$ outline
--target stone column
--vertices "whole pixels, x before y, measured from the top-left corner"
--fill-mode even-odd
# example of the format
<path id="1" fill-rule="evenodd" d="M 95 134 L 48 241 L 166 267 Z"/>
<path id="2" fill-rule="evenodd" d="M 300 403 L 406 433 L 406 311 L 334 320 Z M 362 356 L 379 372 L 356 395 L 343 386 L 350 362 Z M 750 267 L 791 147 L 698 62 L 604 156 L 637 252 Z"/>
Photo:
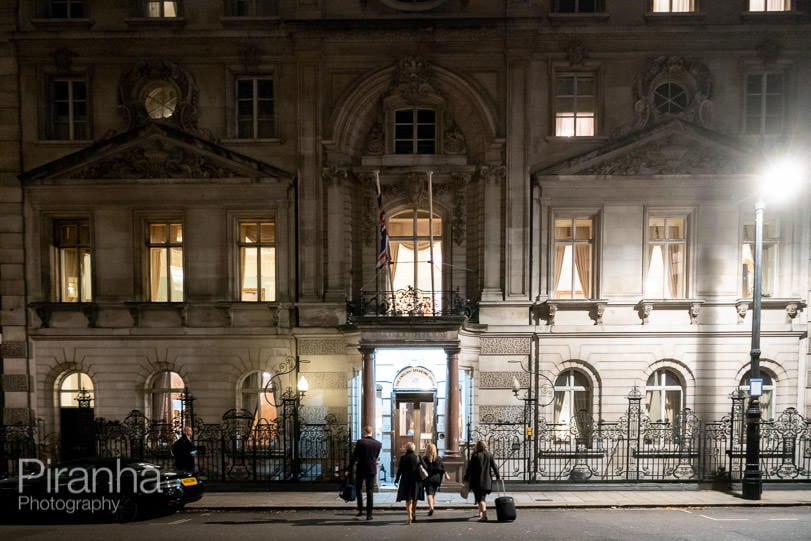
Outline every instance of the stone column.
<path id="1" fill-rule="evenodd" d="M 375 401 L 376 389 L 375 382 L 374 349 L 361 349 L 362 359 L 362 385 L 361 408 L 361 430 L 366 426 L 370 426 L 375 427 Z"/>
<path id="2" fill-rule="evenodd" d="M 445 432 L 446 436 L 445 449 L 446 456 L 459 456 L 459 442 L 460 432 L 459 428 L 460 410 L 459 369 L 459 349 L 446 349 L 447 361 L 447 412 Z"/>
<path id="3" fill-rule="evenodd" d="M 346 252 L 346 232 L 350 229 L 345 220 L 348 212 L 345 206 L 344 190 L 348 185 L 349 173 L 348 169 L 331 166 L 322 169 L 322 178 L 325 186 L 327 211 L 326 216 L 327 225 L 325 242 L 327 253 L 327 259 L 330 263 L 326 270 L 326 290 L 325 297 L 328 302 L 345 301 L 346 295 L 345 280 L 347 275 L 346 264 L 349 258 Z"/>

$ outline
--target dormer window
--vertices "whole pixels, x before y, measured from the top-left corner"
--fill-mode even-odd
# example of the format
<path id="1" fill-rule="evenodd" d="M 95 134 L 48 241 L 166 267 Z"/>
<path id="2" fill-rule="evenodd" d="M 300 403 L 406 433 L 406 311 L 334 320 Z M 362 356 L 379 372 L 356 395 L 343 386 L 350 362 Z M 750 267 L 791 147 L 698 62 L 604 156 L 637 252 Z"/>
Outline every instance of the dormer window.
<path id="1" fill-rule="evenodd" d="M 437 130 L 436 111 L 431 109 L 413 109 L 401 109 L 394 111 L 394 154 L 436 154 L 436 134 Z"/>

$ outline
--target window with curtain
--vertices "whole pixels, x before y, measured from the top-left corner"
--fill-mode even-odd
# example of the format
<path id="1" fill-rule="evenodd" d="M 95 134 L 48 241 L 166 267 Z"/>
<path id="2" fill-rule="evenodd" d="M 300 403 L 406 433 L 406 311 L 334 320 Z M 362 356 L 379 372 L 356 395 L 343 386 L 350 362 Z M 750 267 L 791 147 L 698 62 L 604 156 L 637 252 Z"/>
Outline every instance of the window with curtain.
<path id="1" fill-rule="evenodd" d="M 772 222 L 763 224 L 763 236 L 761 270 L 761 293 L 765 296 L 771 296 L 775 293 L 777 269 L 777 258 L 779 242 L 779 224 Z M 754 276 L 755 224 L 744 224 L 743 231 L 742 256 L 742 297 L 751 298 L 753 294 Z"/>
<path id="2" fill-rule="evenodd" d="M 152 18 L 174 18 L 179 16 L 179 6 L 180 2 L 176 1 L 158 0 L 142 0 L 142 7 L 143 11 L 142 16 Z"/>
<path id="3" fill-rule="evenodd" d="M 149 282 L 149 301 L 154 302 L 182 302 L 184 298 L 183 238 L 182 233 L 182 224 L 168 222 L 148 223 L 148 231 L 147 246 L 149 261 L 149 270 L 148 274 Z"/>
<path id="4" fill-rule="evenodd" d="M 256 371 L 249 374 L 243 379 L 240 392 L 241 396 L 241 407 L 246 410 L 253 412 L 253 427 L 260 423 L 268 423 L 274 421 L 278 415 L 272 390 L 268 386 L 271 380 L 271 373 L 260 371 Z"/>
<path id="5" fill-rule="evenodd" d="M 435 215 L 432 221 L 433 251 L 432 261 L 431 238 L 429 234 L 429 215 L 428 210 L 412 209 L 393 215 L 388 221 L 387 227 L 392 261 L 390 265 L 394 290 L 404 289 L 410 286 L 425 292 L 442 291 L 442 240 L 443 228 L 441 218 Z M 438 302 L 441 298 L 438 294 L 432 302 Z"/>
<path id="6" fill-rule="evenodd" d="M 43 138 L 53 140 L 90 140 L 90 121 L 88 99 L 88 85 L 84 79 L 75 78 L 53 77 L 48 81 L 48 115 Z"/>
<path id="7" fill-rule="evenodd" d="M 790 11 L 792 8 L 792 0 L 749 0 L 749 11 L 755 12 L 774 11 Z"/>
<path id="8" fill-rule="evenodd" d="M 685 393 L 680 379 L 673 371 L 666 369 L 659 369 L 649 377 L 646 387 L 646 408 L 651 421 L 658 422 L 675 422 L 677 416 L 684 408 Z"/>
<path id="9" fill-rule="evenodd" d="M 765 373 L 761 369 L 760 376 L 763 380 L 762 394 L 759 401 L 761 410 L 761 416 L 763 420 L 772 420 L 775 416 L 775 406 L 777 385 L 775 381 L 770 375 Z M 739 384 L 739 389 L 743 392 L 748 400 L 749 382 L 751 376 L 751 372 L 747 372 L 742 378 Z"/>
<path id="10" fill-rule="evenodd" d="M 182 396 L 185 388 L 185 384 L 182 378 L 178 373 L 166 370 L 154 375 L 146 392 L 147 398 L 148 418 L 154 422 L 160 422 L 172 425 L 173 420 L 182 418 L 184 406 Z"/>
<path id="11" fill-rule="evenodd" d="M 276 258 L 275 235 L 275 223 L 268 221 L 239 222 L 239 237 L 238 241 L 240 268 L 240 300 L 246 302 L 272 302 L 276 300 Z"/>
<path id="12" fill-rule="evenodd" d="M 746 78 L 745 111 L 745 133 L 749 135 L 774 135 L 784 133 L 785 104 L 784 75 L 780 73 L 767 73 L 749 74 Z"/>
<path id="13" fill-rule="evenodd" d="M 60 384 L 58 390 L 58 403 L 61 408 L 68 408 L 79 407 L 79 403 L 77 399 L 82 391 L 86 392 L 91 400 L 90 407 L 94 407 L 94 388 L 93 383 L 89 375 L 83 372 L 72 372 L 65 377 Z"/>
<path id="14" fill-rule="evenodd" d="M 555 298 L 564 299 L 591 299 L 593 291 L 593 279 L 594 257 L 593 250 L 594 230 L 592 217 L 556 217 L 555 221 L 554 234 L 553 282 L 554 286 L 553 294 Z"/>
<path id="15" fill-rule="evenodd" d="M 570 137 L 591 136 L 595 135 L 596 115 L 596 82 L 593 74 L 557 74 L 555 81 L 555 96 L 554 100 L 555 114 L 555 136 Z"/>
<path id="16" fill-rule="evenodd" d="M 403 109 L 394 111 L 394 154 L 436 154 L 436 134 L 437 128 L 436 111 L 429 109 Z"/>
<path id="17" fill-rule="evenodd" d="M 656 13 L 683 12 L 691 12 L 695 11 L 695 0 L 653 0 L 652 11 Z"/>
<path id="18" fill-rule="evenodd" d="M 648 218 L 647 253 L 647 268 L 645 296 L 652 299 L 674 299 L 686 297 L 687 245 L 687 216 L 658 216 Z"/>
<path id="19" fill-rule="evenodd" d="M 241 77 L 236 80 L 237 137 L 241 139 L 251 139 L 270 138 L 274 136 L 274 90 L 272 77 L 266 76 L 262 77 Z"/>
<path id="20" fill-rule="evenodd" d="M 567 432 L 572 423 L 577 423 L 577 413 L 581 411 L 590 416 L 592 412 L 592 390 L 588 378 L 582 373 L 573 369 L 567 369 L 558 376 L 555 382 L 554 403 L 554 422 L 562 427 L 563 433 Z M 585 426 L 577 426 L 579 433 L 584 434 L 590 428 Z"/>
<path id="21" fill-rule="evenodd" d="M 55 302 L 92 302 L 92 265 L 89 220 L 85 219 L 77 220 L 60 220 L 55 222 L 54 227 L 53 260 L 55 265 L 53 281 Z"/>

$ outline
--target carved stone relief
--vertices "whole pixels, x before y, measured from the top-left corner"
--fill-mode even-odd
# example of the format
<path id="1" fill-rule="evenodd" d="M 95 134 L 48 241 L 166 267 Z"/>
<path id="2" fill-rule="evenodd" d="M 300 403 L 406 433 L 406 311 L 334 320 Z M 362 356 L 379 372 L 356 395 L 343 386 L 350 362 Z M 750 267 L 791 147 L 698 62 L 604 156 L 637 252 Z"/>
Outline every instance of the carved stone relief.
<path id="1" fill-rule="evenodd" d="M 521 388 L 528 388 L 530 383 L 530 374 L 522 371 L 495 371 L 489 372 L 481 371 L 479 374 L 479 389 L 512 389 L 513 385 L 513 379 L 517 379 Z"/>
<path id="2" fill-rule="evenodd" d="M 306 340 L 307 339 L 298 341 L 298 355 L 341 355 L 346 353 L 346 345 L 344 341 L 340 339 L 328 339 Z"/>
<path id="3" fill-rule="evenodd" d="M 480 423 L 522 423 L 524 419 L 524 410 L 522 406 L 483 406 L 479 406 L 479 411 Z"/>
<path id="4" fill-rule="evenodd" d="M 510 336 L 504 337 L 482 337 L 481 342 L 481 355 L 498 355 L 502 354 L 507 355 L 528 355 L 530 352 L 530 337 L 524 337 Z"/>

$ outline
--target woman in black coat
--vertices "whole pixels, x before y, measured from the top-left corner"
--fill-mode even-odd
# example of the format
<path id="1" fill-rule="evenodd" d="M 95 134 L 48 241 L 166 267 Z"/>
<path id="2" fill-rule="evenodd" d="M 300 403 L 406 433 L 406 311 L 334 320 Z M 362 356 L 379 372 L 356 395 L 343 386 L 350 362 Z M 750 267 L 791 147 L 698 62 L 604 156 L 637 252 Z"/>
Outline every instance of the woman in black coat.
<path id="1" fill-rule="evenodd" d="M 422 481 L 418 471 L 421 460 L 419 456 L 415 453 L 415 444 L 409 441 L 406 446 L 406 453 L 400 457 L 398 468 L 395 479 L 395 484 L 399 483 L 398 488 L 396 501 L 405 501 L 406 508 L 408 515 L 407 524 L 411 524 L 411 522 L 416 520 L 415 512 L 417 500 L 424 500 L 424 490 Z"/>
<path id="2" fill-rule="evenodd" d="M 493 455 L 487 451 L 487 447 L 484 441 L 480 440 L 476 442 L 475 450 L 468 463 L 464 477 L 464 480 L 469 482 L 469 488 L 474 494 L 475 502 L 478 506 L 480 520 L 487 521 L 486 504 L 486 496 L 492 491 L 492 476 L 499 480 L 500 476 Z"/>
<path id="3" fill-rule="evenodd" d="M 433 443 L 428 443 L 423 458 L 423 462 L 428 473 L 428 477 L 423 482 L 429 508 L 428 516 L 433 515 L 435 504 L 435 496 L 441 484 L 443 477 L 450 480 L 450 477 L 445 470 L 442 460 L 438 455 L 436 447 Z"/>

